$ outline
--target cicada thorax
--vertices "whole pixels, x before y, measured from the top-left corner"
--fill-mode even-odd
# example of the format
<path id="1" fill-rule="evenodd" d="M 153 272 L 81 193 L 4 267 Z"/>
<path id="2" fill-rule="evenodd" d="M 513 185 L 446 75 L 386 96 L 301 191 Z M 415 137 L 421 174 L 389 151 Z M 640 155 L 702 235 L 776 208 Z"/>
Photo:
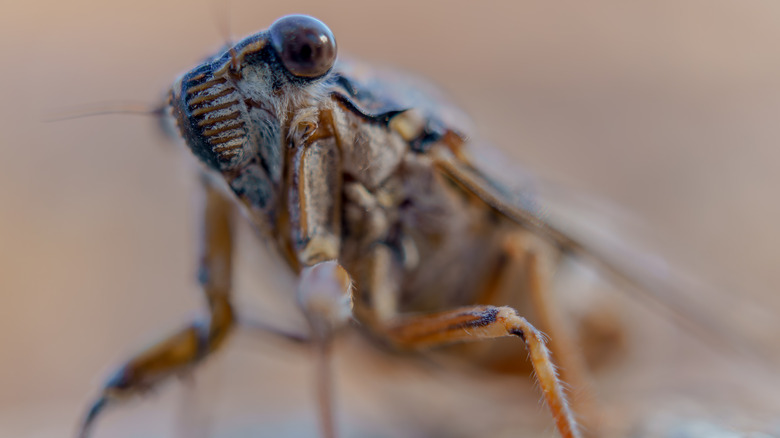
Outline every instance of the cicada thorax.
<path id="1" fill-rule="evenodd" d="M 437 171 L 430 150 L 435 147 L 443 147 L 460 153 L 467 139 L 439 119 L 417 108 L 406 109 L 392 101 L 382 101 L 364 84 L 338 70 L 331 94 L 330 109 L 338 141 L 343 177 L 343 204 L 340 257 L 342 262 L 353 275 L 357 284 L 368 287 L 373 281 L 362 274 L 370 271 L 371 260 L 365 257 L 374 245 L 384 245 L 391 251 L 396 271 L 398 293 L 401 297 L 399 311 L 432 311 L 483 302 L 491 279 L 491 273 L 502 257 L 500 253 L 502 237 L 512 226 L 497 216 L 482 202 L 461 190 Z"/>
<path id="2" fill-rule="evenodd" d="M 205 199 L 199 279 L 209 305 L 207 319 L 198 320 L 127 363 L 107 385 L 85 418 L 80 434 L 85 437 L 96 416 L 118 394 L 135 393 L 189 369 L 219 347 L 236 321 L 231 294 L 233 200 L 239 204 L 252 222 L 286 258 L 292 272 L 301 275 L 295 298 L 310 324 L 313 342 L 328 340 L 354 315 L 370 330 L 398 348 L 426 348 L 471 337 L 468 328 L 493 327 L 475 337 L 520 336 L 549 378 L 541 379 L 554 411 L 570 416 L 542 340 L 534 328 L 511 309 L 474 306 L 490 302 L 490 290 L 502 262 L 504 236 L 515 225 L 441 167 L 441 150 L 469 169 L 470 165 L 463 151 L 466 137 L 457 132 L 443 103 L 404 81 L 372 80 L 370 71 L 359 80 L 335 65 L 335 41 L 325 25 L 309 16 L 289 16 L 276 21 L 267 31 L 260 32 L 204 61 L 175 82 L 170 94 L 171 111 L 188 148 L 203 165 Z M 433 335 L 416 336 L 414 327 L 425 327 L 438 316 L 412 313 L 442 311 L 449 315 Z M 333 436 L 329 408 L 322 402 L 323 436 Z M 327 384 L 323 384 L 319 400 L 329 400 Z M 561 431 L 575 430 L 573 422 L 567 420 Z"/>
<path id="3" fill-rule="evenodd" d="M 355 300 L 379 299 L 383 296 L 395 294 L 400 298 L 392 312 L 405 313 L 434 312 L 479 304 L 510 305 L 525 312 L 532 307 L 525 291 L 522 257 L 511 258 L 518 248 L 509 248 L 508 238 L 522 236 L 528 243 L 543 245 L 543 241 L 494 210 L 482 199 L 453 180 L 437 166 L 437 151 L 445 150 L 466 167 L 472 166 L 468 151 L 479 152 L 479 145 L 470 144 L 468 138 L 438 116 L 441 112 L 431 110 L 432 106 L 406 108 L 391 100 L 382 100 L 379 94 L 389 95 L 390 85 L 383 83 L 374 88 L 342 71 L 337 71 L 329 106 L 338 142 L 343 175 L 340 261 L 352 275 L 356 285 Z M 496 343 L 449 347 L 454 352 L 465 354 L 493 369 L 524 373 L 529 369 L 517 366 L 526 354 L 500 341 Z M 391 266 L 395 291 L 368 291 L 382 286 L 373 277 L 376 263 Z M 356 308 L 383 308 L 379 303 L 364 303 Z M 382 316 L 369 314 L 364 323 Z M 386 251 L 376 251 L 376 246 L 382 246 Z M 385 258 L 377 263 L 376 256 Z M 405 94 L 402 88 L 396 95 Z"/>
<path id="4" fill-rule="evenodd" d="M 401 311 L 429 311 L 490 301 L 497 266 L 501 265 L 502 238 L 512 227 L 483 202 L 439 173 L 430 152 L 435 148 L 445 148 L 466 162 L 467 137 L 452 125 L 458 117 L 448 116 L 447 104 L 418 91 L 409 91 L 408 82 L 377 80 L 366 67 L 342 61 L 322 81 L 320 98 L 299 101 L 287 100 L 285 111 L 280 111 L 272 98 L 257 98 L 253 94 L 274 95 L 275 81 L 270 72 L 264 78 L 253 78 L 254 70 L 245 70 L 242 77 L 230 71 L 235 53 L 223 52 L 182 76 L 171 90 L 171 106 L 183 138 L 196 157 L 223 179 L 249 211 L 256 226 L 272 233 L 294 270 L 307 262 L 334 255 L 333 248 L 360 285 L 364 256 L 374 244 L 386 245 L 393 253 L 399 273 L 397 284 Z M 293 176 L 300 171 L 306 171 L 314 182 L 304 188 Z M 300 204 L 328 206 L 301 214 Z M 310 235 L 327 236 L 324 241 L 311 246 Z M 312 161 L 321 166 L 302 169 Z M 259 44 L 251 56 L 263 51 Z"/>

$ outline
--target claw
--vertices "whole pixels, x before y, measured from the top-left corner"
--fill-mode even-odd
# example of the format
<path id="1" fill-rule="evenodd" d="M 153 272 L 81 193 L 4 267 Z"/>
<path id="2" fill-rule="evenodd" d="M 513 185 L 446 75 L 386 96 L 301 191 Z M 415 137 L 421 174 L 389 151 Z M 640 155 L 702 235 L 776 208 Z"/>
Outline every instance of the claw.
<path id="1" fill-rule="evenodd" d="M 109 399 L 105 396 L 101 396 L 90 408 L 87 413 L 76 437 L 79 438 L 88 438 L 92 427 L 96 418 L 104 409 L 108 405 Z"/>
<path id="2" fill-rule="evenodd" d="M 77 438 L 89 438 L 91 430 L 96 419 L 112 401 L 116 401 L 119 397 L 130 395 L 134 390 L 140 392 L 141 385 L 137 383 L 133 384 L 134 369 L 131 364 L 127 364 L 114 373 L 107 381 L 100 396 L 92 405 L 85 416 L 78 433 Z"/>

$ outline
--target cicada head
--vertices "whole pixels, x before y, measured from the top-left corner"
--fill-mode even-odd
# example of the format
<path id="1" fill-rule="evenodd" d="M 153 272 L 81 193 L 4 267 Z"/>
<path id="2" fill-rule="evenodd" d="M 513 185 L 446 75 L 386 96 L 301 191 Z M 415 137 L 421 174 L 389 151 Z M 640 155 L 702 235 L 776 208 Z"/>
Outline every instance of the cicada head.
<path id="1" fill-rule="evenodd" d="M 224 174 L 235 174 L 251 163 L 257 163 L 269 185 L 277 185 L 281 177 L 283 149 L 285 139 L 284 126 L 297 109 L 312 104 L 322 97 L 324 90 L 323 83 L 334 65 L 336 57 L 336 43 L 331 31 L 320 21 L 305 15 L 291 15 L 279 19 L 267 30 L 252 35 L 222 50 L 179 78 L 171 89 L 171 106 L 181 134 L 192 153 L 207 166 Z"/>

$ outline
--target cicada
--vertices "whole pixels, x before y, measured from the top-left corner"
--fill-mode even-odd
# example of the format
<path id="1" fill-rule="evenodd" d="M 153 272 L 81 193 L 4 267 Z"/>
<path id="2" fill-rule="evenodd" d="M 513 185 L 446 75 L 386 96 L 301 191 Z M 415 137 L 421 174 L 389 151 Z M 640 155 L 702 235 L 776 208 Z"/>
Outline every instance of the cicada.
<path id="1" fill-rule="evenodd" d="M 82 424 L 79 436 L 86 437 L 103 409 L 186 372 L 219 350 L 236 326 L 239 312 L 231 299 L 235 214 L 239 211 L 298 280 L 295 298 L 309 325 L 307 340 L 318 353 L 318 402 L 322 437 L 335 438 L 328 360 L 331 343 L 341 328 L 352 326 L 389 350 L 422 351 L 460 343 L 514 337 L 514 350 L 526 350 L 554 429 L 564 438 L 583 436 L 577 418 L 587 423 L 589 413 L 570 406 L 564 387 L 583 388 L 585 368 L 549 292 L 549 278 L 557 263 L 571 256 L 584 259 L 612 277 L 623 278 L 620 271 L 571 236 L 551 224 L 537 205 L 506 188 L 477 163 L 483 142 L 465 130 L 465 117 L 440 95 L 409 77 L 338 57 L 335 37 L 324 23 L 305 15 L 281 17 L 267 29 L 224 48 L 176 80 L 169 92 L 164 116 L 173 121 L 189 152 L 199 161 L 203 199 L 199 283 L 208 304 L 208 315 L 131 359 L 106 383 Z M 513 305 L 519 295 L 529 301 L 535 320 L 527 319 L 524 309 Z"/>

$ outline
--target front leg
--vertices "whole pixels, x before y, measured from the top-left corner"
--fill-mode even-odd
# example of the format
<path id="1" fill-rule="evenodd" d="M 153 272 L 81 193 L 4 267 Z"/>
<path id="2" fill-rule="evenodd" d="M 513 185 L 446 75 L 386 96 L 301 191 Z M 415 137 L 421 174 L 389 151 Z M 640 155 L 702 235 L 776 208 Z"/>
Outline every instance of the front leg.
<path id="1" fill-rule="evenodd" d="M 316 389 L 321 431 L 323 438 L 332 438 L 336 436 L 334 420 L 331 366 L 331 347 L 334 333 L 352 318 L 352 280 L 342 266 L 334 261 L 325 261 L 303 269 L 297 293 L 298 302 L 310 325 L 316 362 Z"/>
<path id="2" fill-rule="evenodd" d="M 181 374 L 191 369 L 203 359 L 222 345 L 234 324 L 234 312 L 230 301 L 232 254 L 232 226 L 231 222 L 232 206 L 217 189 L 206 183 L 204 192 L 202 242 L 200 253 L 199 281 L 206 299 L 209 313 L 206 318 L 194 321 L 189 325 L 131 359 L 107 381 L 99 396 L 87 413 L 79 432 L 79 438 L 86 438 L 95 420 L 106 407 L 143 393 L 173 376 Z"/>
<path id="3" fill-rule="evenodd" d="M 330 368 L 330 351 L 334 333 L 352 318 L 351 278 L 346 271 L 338 262 L 340 248 L 341 202 L 341 190 L 342 180 L 339 149 L 333 136 L 319 137 L 316 133 L 296 146 L 291 158 L 288 194 L 287 192 L 291 246 L 301 268 L 297 300 L 310 325 L 317 370 L 316 379 L 321 434 L 325 438 L 334 438 L 336 434 L 333 413 L 332 378 Z"/>
<path id="4" fill-rule="evenodd" d="M 292 158 L 288 198 L 289 202 L 288 207 L 291 231 L 292 246 L 302 267 L 311 266 L 321 261 L 334 260 L 338 258 L 340 250 L 341 219 L 341 193 L 342 181 L 340 155 L 335 137 L 327 137 L 298 146 Z"/>

